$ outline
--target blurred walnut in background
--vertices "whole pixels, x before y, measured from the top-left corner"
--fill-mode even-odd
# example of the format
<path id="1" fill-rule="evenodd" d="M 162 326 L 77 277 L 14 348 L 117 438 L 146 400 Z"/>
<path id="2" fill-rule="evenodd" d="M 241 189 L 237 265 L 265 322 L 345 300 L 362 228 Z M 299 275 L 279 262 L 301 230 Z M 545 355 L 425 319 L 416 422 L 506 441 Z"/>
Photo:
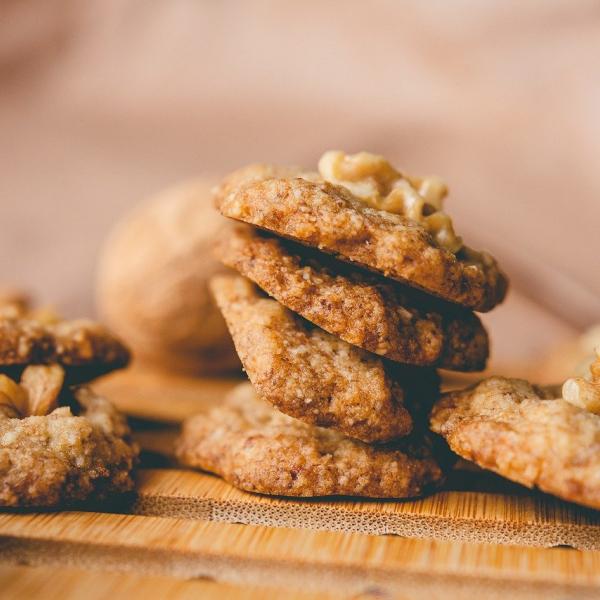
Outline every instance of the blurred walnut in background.
<path id="1" fill-rule="evenodd" d="M 212 206 L 210 187 L 207 181 L 191 181 L 166 190 L 122 220 L 112 231 L 100 256 L 97 284 L 97 301 L 99 310 L 106 322 L 130 345 L 137 361 L 167 370 L 199 374 L 220 373 L 240 368 L 223 320 L 213 303 L 206 285 L 207 279 L 224 268 L 212 257 L 212 247 L 228 225 Z"/>
<path id="2" fill-rule="evenodd" d="M 539 383 L 553 384 L 574 376 L 579 377 L 590 377 L 589 369 L 598 357 L 596 349 L 600 348 L 600 322 L 588 329 L 581 335 L 553 347 L 543 355 L 533 374 Z"/>

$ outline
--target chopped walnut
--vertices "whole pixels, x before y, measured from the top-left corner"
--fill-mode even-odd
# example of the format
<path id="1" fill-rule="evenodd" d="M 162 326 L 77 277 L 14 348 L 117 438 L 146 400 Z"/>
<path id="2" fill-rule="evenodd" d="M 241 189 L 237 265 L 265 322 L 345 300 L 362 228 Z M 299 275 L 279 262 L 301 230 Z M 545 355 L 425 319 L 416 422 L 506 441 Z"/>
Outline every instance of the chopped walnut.
<path id="1" fill-rule="evenodd" d="M 590 367 L 590 379 L 582 378 L 572 378 L 565 381 L 562 390 L 562 395 L 565 400 L 575 405 L 583 408 L 593 413 L 600 414 L 600 346 L 595 349 L 596 356 L 595 360 Z"/>
<path id="2" fill-rule="evenodd" d="M 18 291 L 6 289 L 0 289 L 0 318 L 19 318 L 26 312 L 29 310 L 30 302 L 29 298 L 24 294 Z"/>
<path id="3" fill-rule="evenodd" d="M 24 370 L 19 384 L 6 375 L 0 374 L 0 417 L 9 418 L 24 418 L 30 416 L 44 416 L 50 414 L 58 405 L 58 398 L 64 382 L 64 369 L 58 365 L 31 365 Z"/>
<path id="4" fill-rule="evenodd" d="M 45 306 L 37 308 L 32 308 L 30 298 L 21 292 L 8 290 L 0 290 L 0 318 L 34 320 L 42 324 L 48 325 L 57 323 L 62 320 L 55 310 L 49 306 Z"/>
<path id="5" fill-rule="evenodd" d="M 319 172 L 326 181 L 345 187 L 355 196 L 369 206 L 392 213 L 400 214 L 422 225 L 433 237 L 440 246 L 454 253 L 458 252 L 463 246 L 462 239 L 455 234 L 451 218 L 443 210 L 443 201 L 449 191 L 443 181 L 436 177 L 425 177 L 421 178 L 404 175 L 398 171 L 383 157 L 366 152 L 350 155 L 340 151 L 328 151 L 319 160 Z"/>
<path id="6" fill-rule="evenodd" d="M 5 375 L 0 375 L 0 415 L 4 417 L 13 418 L 18 418 L 27 412 L 28 402 L 27 394 L 21 386 Z"/>

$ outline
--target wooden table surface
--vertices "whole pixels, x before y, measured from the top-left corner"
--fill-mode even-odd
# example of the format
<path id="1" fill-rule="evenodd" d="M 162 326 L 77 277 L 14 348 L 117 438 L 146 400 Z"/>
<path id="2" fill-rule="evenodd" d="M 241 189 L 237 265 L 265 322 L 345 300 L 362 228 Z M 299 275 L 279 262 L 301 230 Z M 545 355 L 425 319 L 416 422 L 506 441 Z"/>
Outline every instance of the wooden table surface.
<path id="1" fill-rule="evenodd" d="M 192 380 L 131 371 L 98 382 L 98 388 L 134 417 L 135 433 L 144 451 L 136 492 L 113 502 L 76 511 L 33 513 L 0 512 L 0 597 L 15 598 L 193 597 L 254 598 L 268 597 L 305 598 L 470 598 L 477 594 L 490 598 L 591 598 L 600 597 L 600 514 L 530 491 L 486 473 L 468 470 L 453 473 L 445 490 L 424 499 L 402 502 L 272 498 L 243 492 L 208 474 L 177 468 L 170 453 L 179 420 L 217 403 L 235 380 Z"/>

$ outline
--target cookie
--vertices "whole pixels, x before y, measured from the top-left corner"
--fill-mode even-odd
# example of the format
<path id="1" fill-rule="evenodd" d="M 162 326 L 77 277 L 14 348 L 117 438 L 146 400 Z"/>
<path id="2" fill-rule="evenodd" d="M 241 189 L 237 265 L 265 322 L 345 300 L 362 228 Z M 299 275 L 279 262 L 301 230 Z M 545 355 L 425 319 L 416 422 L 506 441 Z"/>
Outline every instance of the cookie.
<path id="1" fill-rule="evenodd" d="M 46 364 L 55 363 L 63 365 L 67 370 L 67 375 L 70 382 L 86 381 L 127 365 L 129 361 L 129 352 L 123 344 L 103 326 L 87 319 L 70 320 L 61 320 L 47 310 L 32 310 L 24 298 L 20 300 L 0 303 L 0 372 L 16 375 L 28 364 Z"/>
<path id="2" fill-rule="evenodd" d="M 424 366 L 438 366 L 449 369 L 467 371 L 482 370 L 485 366 L 489 351 L 488 336 L 480 320 L 470 311 L 437 301 L 418 291 L 352 267 L 300 245 L 261 233 L 249 227 L 237 227 L 217 245 L 217 255 L 226 265 L 235 269 L 256 283 L 266 292 L 287 307 L 333 335 L 371 352 L 402 363 Z"/>
<path id="3" fill-rule="evenodd" d="M 260 396 L 281 411 L 307 423 L 335 429 L 348 436 L 367 442 L 382 442 L 406 435 L 412 430 L 413 422 L 409 410 L 411 406 L 422 406 L 432 402 L 440 383 L 434 370 L 408 367 L 389 362 L 343 341 L 312 325 L 277 302 L 261 295 L 258 288 L 247 279 L 234 276 L 218 276 L 211 281 L 211 289 L 227 323 L 242 364 Z"/>
<path id="4" fill-rule="evenodd" d="M 96 395 L 88 388 L 62 389 L 64 374 L 61 366 L 27 366 L 19 384 L 5 375 L 0 375 L 0 507 L 53 507 L 87 499 L 101 500 L 110 494 L 133 490 L 132 469 L 137 459 L 138 449 L 131 440 L 126 421 L 107 400 Z"/>
<path id="5" fill-rule="evenodd" d="M 458 237 L 447 232 L 448 217 L 425 202 L 427 194 L 410 187 L 411 194 L 422 201 L 420 221 L 385 210 L 374 208 L 346 186 L 326 181 L 318 174 L 256 164 L 230 175 L 216 191 L 215 202 L 222 214 L 230 218 L 245 222 L 331 254 L 449 301 L 480 311 L 489 311 L 505 298 L 508 282 L 494 259 L 487 253 L 474 251 L 463 245 Z M 431 219 L 427 212 L 432 210 L 439 219 Z M 445 238 L 452 240 L 448 247 L 443 246 Z"/>
<path id="6" fill-rule="evenodd" d="M 432 409 L 430 424 L 433 431 L 443 436 L 452 450 L 462 457 L 530 488 L 535 487 L 566 500 L 594 508 L 600 508 L 600 416 L 566 401 L 557 387 L 537 387 L 523 380 L 493 377 L 468 389 L 445 394 Z"/>
<path id="7" fill-rule="evenodd" d="M 344 436 L 334 431 L 307 424 L 282 414 L 257 396 L 249 382 L 236 387 L 223 402 L 208 413 L 195 416 L 186 421 L 176 447 L 176 454 L 184 465 L 216 473 L 235 486 L 248 491 L 285 496 L 316 496 L 345 495 L 387 498 L 401 498 L 417 496 L 443 483 L 443 471 L 433 456 L 428 441 L 403 440 L 382 446 L 371 446 Z"/>

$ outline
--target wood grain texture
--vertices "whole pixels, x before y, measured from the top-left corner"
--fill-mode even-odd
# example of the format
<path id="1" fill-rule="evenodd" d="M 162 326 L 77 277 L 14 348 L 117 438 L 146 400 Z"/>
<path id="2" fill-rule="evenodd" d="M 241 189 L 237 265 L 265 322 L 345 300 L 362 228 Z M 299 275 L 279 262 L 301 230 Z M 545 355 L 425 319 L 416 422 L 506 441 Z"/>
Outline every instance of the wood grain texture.
<path id="1" fill-rule="evenodd" d="M 358 532 L 376 535 L 394 534 L 406 537 L 540 547 L 569 546 L 580 549 L 600 550 L 600 514 L 540 494 L 522 495 L 495 494 L 470 491 L 444 491 L 423 499 L 399 502 L 379 501 L 357 501 L 346 499 L 294 499 L 276 498 L 243 492 L 212 475 L 182 470 L 161 470 L 143 469 L 138 475 L 136 499 L 130 510 L 137 514 L 161 516 L 330 531 Z"/>
<path id="2" fill-rule="evenodd" d="M 3 598 L 16 598 L 24 600 L 98 600 L 128 598 L 168 598 L 172 600 L 193 600 L 199 598 L 218 598 L 222 600 L 260 600 L 273 594 L 292 600 L 327 600 L 342 597 L 334 594 L 313 593 L 296 590 L 277 590 L 261 586 L 235 585 L 213 581 L 209 578 L 192 580 L 184 580 L 165 576 L 89 571 L 73 568 L 32 567 L 5 565 L 0 567 L 0 589 Z"/>
<path id="3" fill-rule="evenodd" d="M 190 416 L 217 404 L 225 394 L 242 381 L 242 377 L 217 378 L 193 377 L 168 373 L 153 372 L 141 367 L 135 367 L 122 371 L 113 373 L 94 382 L 94 388 L 109 399 L 122 411 L 132 417 L 167 423 L 179 423 Z"/>
<path id="4" fill-rule="evenodd" d="M 310 592 L 323 590 L 347 594 L 373 593 L 377 596 L 406 597 L 427 592 L 427 598 L 465 598 L 483 592 L 486 598 L 499 598 L 509 592 L 513 598 L 525 598 L 534 593 L 547 598 L 595 598 L 600 591 L 600 553 L 563 549 L 545 550 L 405 539 L 393 536 L 376 536 L 217 523 L 153 517 L 73 512 L 50 514 L 0 514 L 0 560 L 13 563 L 72 567 L 182 577 L 209 577 L 235 584 L 267 585 Z"/>

